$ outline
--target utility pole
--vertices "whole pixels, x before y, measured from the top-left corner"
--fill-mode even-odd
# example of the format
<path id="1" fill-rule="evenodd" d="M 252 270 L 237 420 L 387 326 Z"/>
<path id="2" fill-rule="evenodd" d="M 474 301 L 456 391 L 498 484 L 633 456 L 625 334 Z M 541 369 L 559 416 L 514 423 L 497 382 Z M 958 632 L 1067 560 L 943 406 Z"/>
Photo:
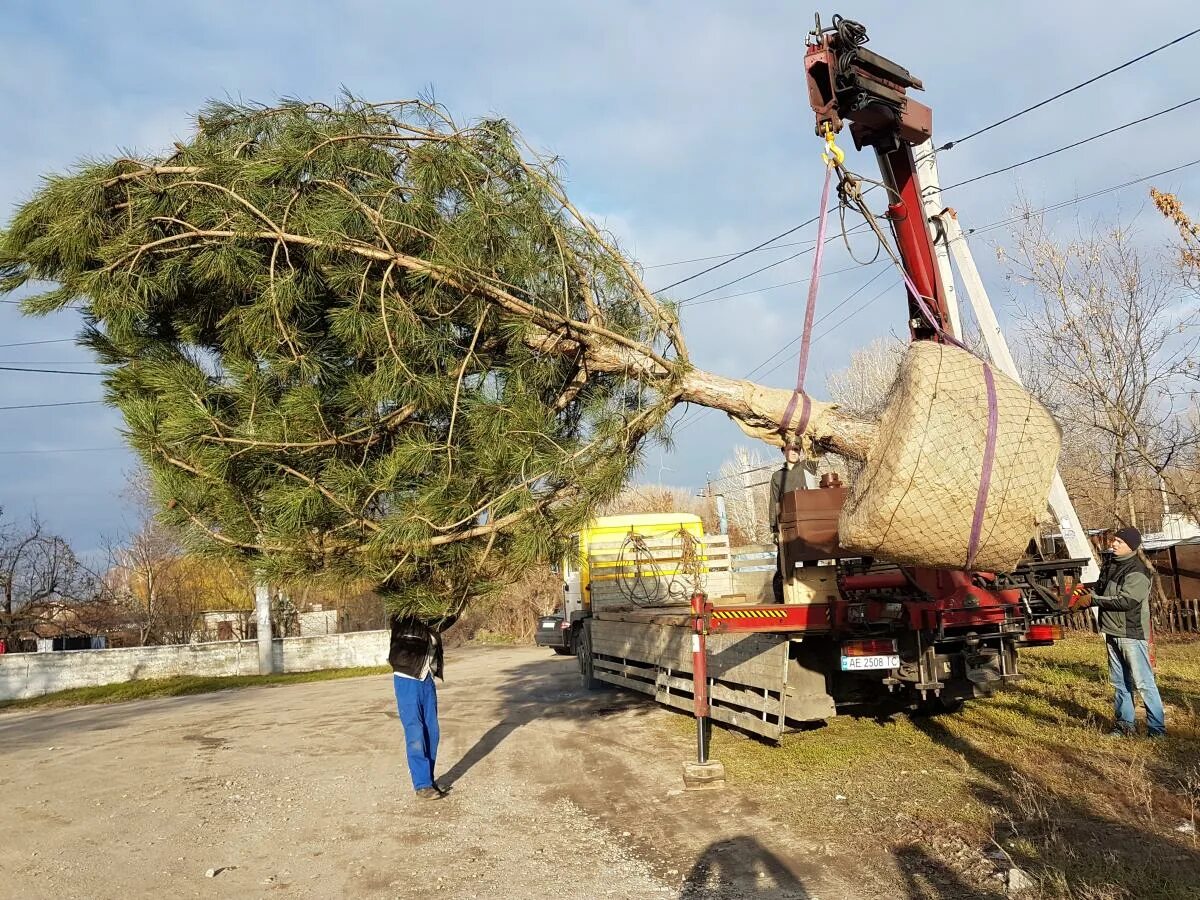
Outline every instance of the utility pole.
<path id="1" fill-rule="evenodd" d="M 752 470 L 747 469 L 742 472 L 742 478 L 744 497 L 748 515 L 747 521 L 757 532 L 757 513 L 753 490 L 752 474 Z"/>
<path id="2" fill-rule="evenodd" d="M 259 675 L 272 674 L 274 670 L 270 592 L 268 584 L 260 580 L 255 587 L 255 603 L 257 623 L 257 633 L 259 668 Z"/>
<path id="3" fill-rule="evenodd" d="M 706 496 L 714 505 L 718 517 L 719 533 L 723 535 L 728 535 L 728 524 L 724 493 L 713 494 L 712 483 L 711 477 L 706 477 Z"/>

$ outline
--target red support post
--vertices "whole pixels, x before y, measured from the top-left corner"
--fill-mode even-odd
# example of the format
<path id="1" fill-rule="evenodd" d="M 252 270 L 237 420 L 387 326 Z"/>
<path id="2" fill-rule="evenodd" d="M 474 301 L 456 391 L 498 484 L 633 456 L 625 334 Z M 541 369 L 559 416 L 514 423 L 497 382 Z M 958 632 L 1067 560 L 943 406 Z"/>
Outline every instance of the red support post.
<path id="1" fill-rule="evenodd" d="M 694 712 L 697 723 L 697 761 L 701 764 L 707 763 L 708 740 L 707 735 L 707 725 L 710 712 L 707 681 L 707 657 L 706 638 L 708 631 L 708 618 L 712 608 L 704 593 L 697 591 L 691 599 L 691 607 L 693 630 L 692 640 Z"/>

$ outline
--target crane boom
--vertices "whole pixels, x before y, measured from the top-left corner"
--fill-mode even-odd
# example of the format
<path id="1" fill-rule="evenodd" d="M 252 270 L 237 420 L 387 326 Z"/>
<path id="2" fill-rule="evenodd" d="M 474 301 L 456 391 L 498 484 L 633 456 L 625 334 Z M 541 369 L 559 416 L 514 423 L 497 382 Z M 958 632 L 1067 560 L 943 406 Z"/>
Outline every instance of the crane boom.
<path id="1" fill-rule="evenodd" d="M 953 210 L 942 209 L 932 137 L 932 110 L 909 95 L 909 90 L 923 90 L 923 83 L 900 65 L 863 47 L 869 38 L 862 24 L 835 15 L 829 28 L 822 27 L 818 16 L 805 56 L 807 84 L 818 135 L 841 131 L 847 123 L 857 149 L 873 148 L 889 198 L 887 213 L 901 262 L 936 322 L 932 325 L 909 293 L 909 330 L 913 340 L 941 340 L 940 331 L 961 337 L 950 259 L 954 257 L 994 365 L 1017 381 L 1021 381 Z M 1099 575 L 1095 554 L 1057 471 L 1048 502 L 1071 558 L 1086 559 L 1082 581 L 1093 582 Z"/>

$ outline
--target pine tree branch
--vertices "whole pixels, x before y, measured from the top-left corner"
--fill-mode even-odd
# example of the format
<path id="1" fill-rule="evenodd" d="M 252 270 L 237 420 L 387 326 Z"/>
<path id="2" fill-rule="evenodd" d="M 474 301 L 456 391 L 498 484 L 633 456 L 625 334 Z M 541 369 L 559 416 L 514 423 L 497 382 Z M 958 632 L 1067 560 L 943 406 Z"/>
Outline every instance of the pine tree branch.
<path id="1" fill-rule="evenodd" d="M 203 531 L 212 539 L 226 546 L 258 554 L 273 553 L 291 553 L 296 548 L 263 544 L 253 544 L 234 540 L 209 526 L 193 512 L 183 504 L 177 501 L 176 508 L 180 509 L 195 526 Z"/>
<path id="2" fill-rule="evenodd" d="M 479 318 L 469 346 L 464 356 L 457 375 L 454 391 L 454 395 L 446 439 L 447 461 L 447 475 L 451 474 L 453 469 L 453 449 L 452 440 L 461 390 L 465 373 L 473 354 L 483 326 L 487 318 L 489 310 L 485 307 Z"/>
<path id="3" fill-rule="evenodd" d="M 313 478 L 285 464 L 276 462 L 275 466 L 282 471 L 300 480 L 314 488 L 331 502 L 349 515 L 354 523 L 376 533 L 382 530 L 378 523 L 364 518 L 355 512 L 339 498 Z"/>
<path id="4" fill-rule="evenodd" d="M 287 450 L 291 449 L 306 450 L 339 445 L 369 445 L 379 440 L 382 436 L 375 432 L 363 440 L 351 440 L 355 435 L 381 428 L 390 428 L 407 420 L 416 410 L 415 404 L 408 404 L 375 422 L 349 432 L 318 441 L 300 442 L 283 442 L 254 439 L 225 437 L 214 435 L 203 435 L 199 438 L 205 442 L 240 445 L 256 449 Z"/>
<path id="5" fill-rule="evenodd" d="M 131 270 L 143 253 L 180 241 L 212 238 L 231 239 L 281 240 L 301 246 L 341 251 L 379 262 L 393 263 L 413 273 L 427 276 L 438 282 L 466 294 L 479 296 L 494 303 L 509 312 L 551 329 L 568 329 L 603 338 L 648 356 L 666 370 L 671 369 L 672 364 L 645 345 L 603 327 L 571 319 L 520 299 L 510 293 L 492 285 L 466 283 L 446 268 L 406 254 L 390 252 L 357 242 L 331 243 L 302 235 L 285 232 L 241 232 L 224 229 L 202 229 L 193 227 L 190 231 L 164 237 L 144 244 L 104 267 L 102 272 L 110 274 L 129 260 Z"/>
<path id="6" fill-rule="evenodd" d="M 103 182 L 103 187 L 110 187 L 123 182 L 135 180 L 155 175 L 197 174 L 203 171 L 203 167 L 191 166 L 173 166 L 153 165 L 143 167 L 136 171 L 121 174 Z"/>

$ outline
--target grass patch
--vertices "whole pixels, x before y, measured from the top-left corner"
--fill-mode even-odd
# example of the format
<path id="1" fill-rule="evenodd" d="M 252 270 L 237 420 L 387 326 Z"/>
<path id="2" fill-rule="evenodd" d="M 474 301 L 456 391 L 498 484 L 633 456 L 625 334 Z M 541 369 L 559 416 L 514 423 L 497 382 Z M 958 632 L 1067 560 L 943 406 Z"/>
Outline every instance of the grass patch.
<path id="1" fill-rule="evenodd" d="M 1196 898 L 1200 893 L 1200 857 L 1196 834 L 1177 831 L 1184 823 L 1200 829 L 1200 643 L 1162 643 L 1158 648 L 1158 682 L 1167 704 L 1168 737 L 1159 741 L 1110 739 L 1104 735 L 1112 725 L 1112 697 L 1101 640 L 1080 637 L 1021 653 L 1025 680 L 987 699 L 970 702 L 960 713 L 934 718 L 897 716 L 884 720 L 844 717 L 814 730 L 788 735 L 777 748 L 717 728 L 711 752 L 725 764 L 730 780 L 808 829 L 826 832 L 843 848 L 890 849 L 912 896 L 999 896 L 1003 891 L 987 880 L 997 866 L 985 853 L 1008 859 L 1037 878 L 1040 896 L 1081 900 L 1128 898 Z"/>
<path id="2" fill-rule="evenodd" d="M 85 705 L 114 703 L 135 700 L 191 695 L 256 686 L 283 685 L 334 680 L 389 673 L 391 669 L 387 666 L 347 668 L 283 674 L 210 677 L 202 676 L 182 676 L 160 679 L 149 679 L 65 690 L 33 698 L 0 702 L 0 711 L 64 708 Z"/>

